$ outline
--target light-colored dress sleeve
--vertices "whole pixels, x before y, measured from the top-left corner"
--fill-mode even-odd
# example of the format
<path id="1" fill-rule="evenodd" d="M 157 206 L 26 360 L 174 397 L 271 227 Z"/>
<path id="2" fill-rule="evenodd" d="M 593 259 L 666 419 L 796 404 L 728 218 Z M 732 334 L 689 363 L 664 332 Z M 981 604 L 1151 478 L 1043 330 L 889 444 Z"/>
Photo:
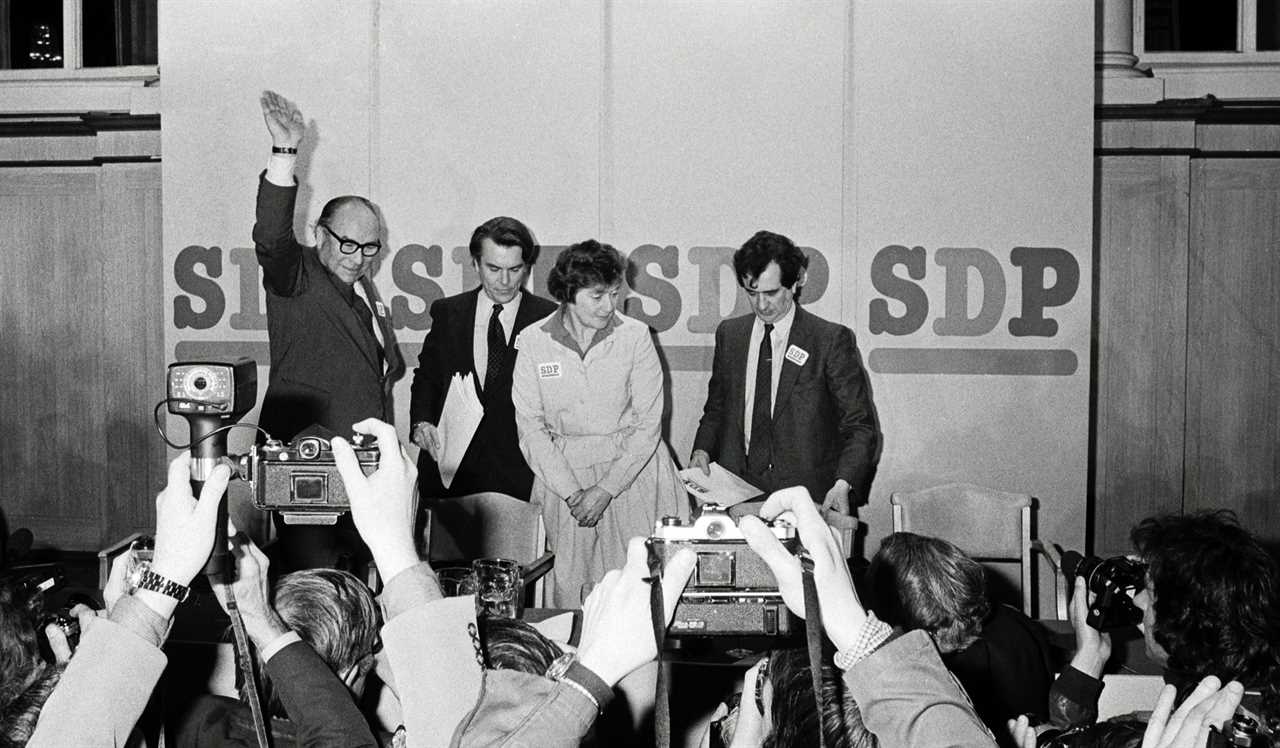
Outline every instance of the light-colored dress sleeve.
<path id="1" fill-rule="evenodd" d="M 660 362 L 647 328 L 636 332 L 636 342 L 632 350 L 628 381 L 631 414 L 634 419 L 633 428 L 623 439 L 619 456 L 613 462 L 599 485 L 615 497 L 627 489 L 647 463 L 651 460 L 661 441 L 661 423 L 664 405 L 663 375 Z"/>
<path id="2" fill-rule="evenodd" d="M 518 353 L 513 375 L 512 395 L 520 448 L 531 470 L 560 498 L 567 498 L 582 488 L 564 455 L 554 444 L 544 416 L 541 388 L 537 376 L 539 353 L 544 342 L 536 338 L 542 332 L 530 327 L 519 335 L 516 342 Z"/>

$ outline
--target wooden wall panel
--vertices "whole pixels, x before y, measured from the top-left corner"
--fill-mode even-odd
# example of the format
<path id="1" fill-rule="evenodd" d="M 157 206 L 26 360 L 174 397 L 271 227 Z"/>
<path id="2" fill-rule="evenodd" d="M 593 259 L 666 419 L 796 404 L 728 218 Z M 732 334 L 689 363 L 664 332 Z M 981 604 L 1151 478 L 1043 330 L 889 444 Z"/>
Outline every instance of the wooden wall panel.
<path id="1" fill-rule="evenodd" d="M 1280 539 L 1280 205 L 1280 158 L 1198 160 L 1193 166 L 1188 330 L 1189 334 L 1185 510 L 1222 507 L 1235 509 L 1253 532 L 1265 537 Z"/>
<path id="2" fill-rule="evenodd" d="M 1185 375 L 1189 163 L 1187 156 L 1127 156 L 1098 158 L 1099 180 L 1095 301 L 1097 306 L 1095 377 L 1094 512 L 1094 552 L 1107 555 L 1130 551 L 1127 533 L 1136 520 L 1154 513 L 1181 510 L 1182 493 Z"/>
<path id="3" fill-rule="evenodd" d="M 0 345 L 0 378 L 5 384 L 0 405 L 0 427 L 6 435 L 0 446 L 6 479 L 0 482 L 0 502 L 11 526 L 31 526 L 40 541 L 87 548 L 99 541 L 103 487 L 110 474 L 105 456 L 102 392 L 98 363 L 106 332 L 101 314 L 103 262 L 95 251 L 99 239 L 100 206 L 96 168 L 47 170 L 7 169 L 0 187 L 0 225 L 4 226 L 6 268 L 0 275 L 0 312 L 4 330 Z"/>

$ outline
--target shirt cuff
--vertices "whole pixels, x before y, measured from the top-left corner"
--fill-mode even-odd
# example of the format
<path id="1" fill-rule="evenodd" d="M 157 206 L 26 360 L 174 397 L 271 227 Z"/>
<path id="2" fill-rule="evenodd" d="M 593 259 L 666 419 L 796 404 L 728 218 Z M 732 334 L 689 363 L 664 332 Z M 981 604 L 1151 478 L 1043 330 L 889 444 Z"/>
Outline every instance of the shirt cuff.
<path id="1" fill-rule="evenodd" d="M 294 174 L 297 157 L 292 154 L 281 154 L 273 153 L 269 159 L 265 174 L 266 180 L 278 186 L 285 187 L 293 187 L 296 183 Z"/>
<path id="2" fill-rule="evenodd" d="M 1096 704 L 1104 687 L 1104 683 L 1101 679 L 1095 678 L 1072 666 L 1066 666 L 1054 685 L 1055 689 L 1066 695 L 1078 704 Z"/>
<path id="3" fill-rule="evenodd" d="M 603 713 L 613 698 L 614 692 L 612 688 L 594 672 L 575 660 L 570 666 L 562 678 L 562 682 L 574 687 L 595 703 L 598 713 Z"/>
<path id="4" fill-rule="evenodd" d="M 436 576 L 427 562 L 421 562 L 397 574 L 386 583 L 380 598 L 386 613 L 385 617 L 388 621 L 402 613 L 442 597 Z"/>
<path id="5" fill-rule="evenodd" d="M 269 661 L 272 657 L 287 646 L 293 643 L 302 641 L 301 637 L 294 631 L 288 631 L 274 639 L 260 650 L 260 655 L 264 664 Z"/>
<path id="6" fill-rule="evenodd" d="M 148 606 L 130 595 L 126 595 L 118 600 L 109 616 L 111 620 L 129 630 L 147 642 L 157 647 L 162 645 L 169 629 L 168 622 Z"/>

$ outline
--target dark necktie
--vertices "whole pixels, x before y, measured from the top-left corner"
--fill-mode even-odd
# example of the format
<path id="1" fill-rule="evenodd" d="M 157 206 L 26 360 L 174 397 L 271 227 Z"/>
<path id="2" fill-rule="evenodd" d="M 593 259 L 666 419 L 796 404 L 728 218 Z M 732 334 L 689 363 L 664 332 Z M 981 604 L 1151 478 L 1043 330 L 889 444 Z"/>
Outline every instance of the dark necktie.
<path id="1" fill-rule="evenodd" d="M 752 423 L 747 461 L 748 471 L 754 476 L 762 476 L 771 465 L 772 445 L 772 421 L 771 406 L 772 372 L 772 345 L 771 336 L 773 325 L 765 324 L 758 355 L 752 414 Z"/>
<path id="2" fill-rule="evenodd" d="M 382 346 L 378 342 L 375 323 L 372 312 L 365 300 L 352 290 L 352 304 L 365 330 L 372 335 L 379 357 L 384 353 Z"/>
<path id="3" fill-rule="evenodd" d="M 506 353 L 506 336 L 501 323 L 500 314 L 503 308 L 502 304 L 494 304 L 489 322 L 487 336 L 487 368 L 484 383 L 484 389 L 487 393 L 499 375 Z"/>

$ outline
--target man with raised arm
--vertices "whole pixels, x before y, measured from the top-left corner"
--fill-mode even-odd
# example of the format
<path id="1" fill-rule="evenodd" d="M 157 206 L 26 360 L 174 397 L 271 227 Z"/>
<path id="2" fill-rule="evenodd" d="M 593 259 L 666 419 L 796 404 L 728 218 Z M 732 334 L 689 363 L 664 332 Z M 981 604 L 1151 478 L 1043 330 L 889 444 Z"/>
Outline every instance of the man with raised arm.
<path id="1" fill-rule="evenodd" d="M 377 208 L 365 197 L 347 194 L 327 201 L 313 227 L 313 247 L 299 243 L 293 231 L 298 185 L 294 175 L 298 150 L 307 126 L 297 105 L 269 90 L 260 97 L 263 116 L 273 144 L 266 170 L 260 176 L 253 236 L 266 292 L 270 362 L 269 380 L 259 423 L 273 437 L 287 442 L 313 424 L 341 435 L 351 435 L 353 423 L 371 417 L 392 422 L 391 390 L 404 369 L 387 309 L 369 278 L 382 248 L 383 227 Z M 337 565 L 342 554 L 363 556 L 363 548 L 345 514 L 336 528 L 278 525 L 284 570 Z"/>

